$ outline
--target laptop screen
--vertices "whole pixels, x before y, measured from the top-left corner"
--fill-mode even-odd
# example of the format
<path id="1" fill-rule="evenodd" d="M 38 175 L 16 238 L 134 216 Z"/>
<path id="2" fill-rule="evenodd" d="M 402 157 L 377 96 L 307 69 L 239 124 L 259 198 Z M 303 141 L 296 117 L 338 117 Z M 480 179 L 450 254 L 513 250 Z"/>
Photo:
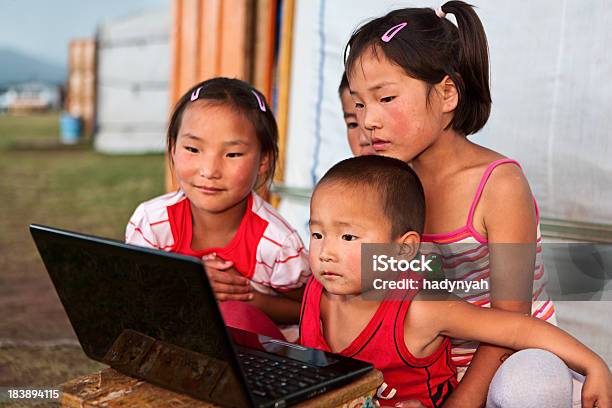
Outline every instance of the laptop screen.
<path id="1" fill-rule="evenodd" d="M 224 325 L 217 311 L 215 300 L 207 297 L 203 287 L 208 284 L 203 277 L 204 271 L 202 265 L 196 259 L 180 256 L 152 256 L 151 252 L 143 248 L 139 251 L 124 251 L 124 244 L 109 245 L 109 241 L 102 245 L 94 240 L 80 240 L 65 236 L 56 236 L 51 240 L 37 240 L 39 250 L 60 298 L 86 354 L 95 360 L 102 361 L 108 351 L 122 332 L 127 329 L 197 352 L 226 360 L 230 358 L 226 338 L 219 330 L 223 330 Z"/>

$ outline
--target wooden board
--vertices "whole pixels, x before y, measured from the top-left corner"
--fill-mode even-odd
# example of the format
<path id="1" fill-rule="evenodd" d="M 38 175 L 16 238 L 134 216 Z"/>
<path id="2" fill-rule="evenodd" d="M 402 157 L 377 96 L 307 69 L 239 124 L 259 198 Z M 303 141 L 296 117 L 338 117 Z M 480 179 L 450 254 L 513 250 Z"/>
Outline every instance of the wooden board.
<path id="1" fill-rule="evenodd" d="M 283 3 L 281 33 L 280 52 L 277 70 L 278 94 L 278 107 L 276 115 L 279 131 L 279 158 L 274 179 L 275 182 L 282 183 L 284 179 L 284 167 L 286 152 L 289 109 L 289 99 L 291 72 L 292 48 L 293 36 L 292 38 L 293 29 L 295 0 L 285 0 Z M 273 194 L 270 201 L 274 207 L 278 208 L 280 202 L 280 196 Z"/>
<path id="2" fill-rule="evenodd" d="M 253 0 L 172 0 L 173 23 L 171 33 L 172 64 L 171 68 L 169 117 L 179 98 L 191 87 L 198 82 L 218 76 L 234 77 L 251 82 L 253 53 L 255 39 L 252 34 L 255 13 Z M 166 166 L 166 191 L 173 191 L 178 187 L 168 166 Z"/>
<path id="3" fill-rule="evenodd" d="M 95 39 L 74 39 L 69 42 L 68 84 L 66 99 L 66 110 L 72 115 L 79 117 L 83 121 L 82 133 L 85 138 L 91 138 L 94 132 L 95 124 L 96 90 L 96 51 L 97 47 Z"/>
<path id="4" fill-rule="evenodd" d="M 271 105 L 274 63 L 275 56 L 274 53 L 276 30 L 276 20 L 277 0 L 257 0 L 256 3 L 255 27 L 252 31 L 254 35 L 253 63 L 252 84 L 264 95 Z"/>
<path id="5" fill-rule="evenodd" d="M 187 407 L 204 408 L 216 407 L 214 405 L 185 396 L 124 375 L 111 368 L 107 368 L 103 371 L 78 378 L 70 381 L 62 385 L 62 397 L 61 406 L 69 408 L 92 408 L 99 407 L 114 408 L 140 406 L 152 408 L 172 407 L 179 408 Z M 334 407 L 358 407 L 371 400 L 383 379 L 381 372 L 374 370 L 354 382 L 339 389 L 331 391 L 296 406 L 303 408 Z"/>

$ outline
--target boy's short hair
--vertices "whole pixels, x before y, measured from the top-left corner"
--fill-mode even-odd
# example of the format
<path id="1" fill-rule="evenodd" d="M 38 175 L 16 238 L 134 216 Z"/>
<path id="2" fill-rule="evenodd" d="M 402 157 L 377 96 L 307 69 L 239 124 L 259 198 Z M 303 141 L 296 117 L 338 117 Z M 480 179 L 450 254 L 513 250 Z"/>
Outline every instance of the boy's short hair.
<path id="1" fill-rule="evenodd" d="M 411 167 L 406 163 L 397 159 L 374 155 L 368 155 L 346 159 L 334 165 L 322 178 L 317 185 L 317 189 L 321 185 L 335 183 L 357 188 L 362 187 L 368 188 L 377 193 L 382 205 L 383 211 L 392 226 L 391 234 L 393 239 L 397 238 L 409 231 L 416 231 L 419 235 L 423 233 L 425 218 L 425 199 L 422 185 L 417 175 Z M 371 197 L 359 197 L 364 200 L 375 199 L 374 193 Z"/>

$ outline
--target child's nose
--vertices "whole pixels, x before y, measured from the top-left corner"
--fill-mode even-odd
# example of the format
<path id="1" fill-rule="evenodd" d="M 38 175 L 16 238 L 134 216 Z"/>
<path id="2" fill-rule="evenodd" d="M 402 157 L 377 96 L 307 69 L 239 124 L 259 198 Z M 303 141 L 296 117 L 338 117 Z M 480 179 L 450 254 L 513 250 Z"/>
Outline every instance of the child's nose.
<path id="1" fill-rule="evenodd" d="M 363 125 L 366 130 L 370 131 L 374 129 L 381 128 L 380 118 L 376 110 L 372 107 L 369 108 L 365 107 L 363 114 Z"/>
<path id="2" fill-rule="evenodd" d="M 335 252 L 330 244 L 331 243 L 322 243 L 321 246 L 319 254 L 319 260 L 322 262 L 330 262 L 336 260 Z"/>
<path id="3" fill-rule="evenodd" d="M 323 262 L 331 262 L 332 260 L 331 256 L 330 256 L 326 253 L 321 252 L 319 258 L 320 261 Z"/>
<path id="4" fill-rule="evenodd" d="M 199 173 L 201 177 L 212 179 L 221 177 L 221 161 L 215 158 L 209 158 L 204 160 L 200 163 L 199 169 Z"/>

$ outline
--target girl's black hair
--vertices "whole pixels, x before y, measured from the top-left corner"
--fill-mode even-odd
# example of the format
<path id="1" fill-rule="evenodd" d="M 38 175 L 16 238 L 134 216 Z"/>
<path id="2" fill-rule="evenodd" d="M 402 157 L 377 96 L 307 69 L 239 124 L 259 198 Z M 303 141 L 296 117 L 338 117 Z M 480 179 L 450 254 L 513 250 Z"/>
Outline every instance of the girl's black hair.
<path id="1" fill-rule="evenodd" d="M 439 17 L 432 8 L 407 8 L 395 10 L 382 17 L 370 21 L 357 29 L 352 35 L 345 49 L 346 60 L 345 69 L 349 75 L 356 67 L 365 51 L 372 51 L 377 58 L 380 51 L 386 59 L 402 68 L 411 77 L 424 81 L 429 85 L 428 96 L 434 85 L 440 82 L 447 74 L 454 83 L 458 91 L 459 99 L 453 118 L 447 127 L 467 136 L 476 132 L 484 126 L 490 114 L 491 102 L 489 79 L 489 63 L 487 39 L 481 22 L 472 6 L 462 1 L 448 1 L 441 8 L 442 12 L 454 15 L 457 26 L 445 17 Z M 395 34 L 390 41 L 384 42 L 380 39 L 389 29 L 405 22 L 406 26 Z"/>
<path id="2" fill-rule="evenodd" d="M 349 84 L 346 72 L 343 72 L 342 76 L 338 89 L 338 93 L 340 98 L 342 98 L 342 94 L 345 90 L 349 89 Z"/>
<path id="3" fill-rule="evenodd" d="M 184 112 L 188 106 L 198 100 L 202 100 L 215 105 L 223 105 L 234 109 L 251 123 L 255 131 L 260 144 L 262 157 L 267 155 L 269 159 L 269 166 L 264 178 L 258 183 L 258 187 L 271 181 L 274 174 L 278 156 L 278 130 L 276 121 L 263 95 L 249 84 L 241 80 L 222 77 L 217 77 L 197 84 L 187 91 L 176 104 L 171 117 L 167 133 L 167 150 L 172 166 L 172 154 L 175 147 Z"/>

